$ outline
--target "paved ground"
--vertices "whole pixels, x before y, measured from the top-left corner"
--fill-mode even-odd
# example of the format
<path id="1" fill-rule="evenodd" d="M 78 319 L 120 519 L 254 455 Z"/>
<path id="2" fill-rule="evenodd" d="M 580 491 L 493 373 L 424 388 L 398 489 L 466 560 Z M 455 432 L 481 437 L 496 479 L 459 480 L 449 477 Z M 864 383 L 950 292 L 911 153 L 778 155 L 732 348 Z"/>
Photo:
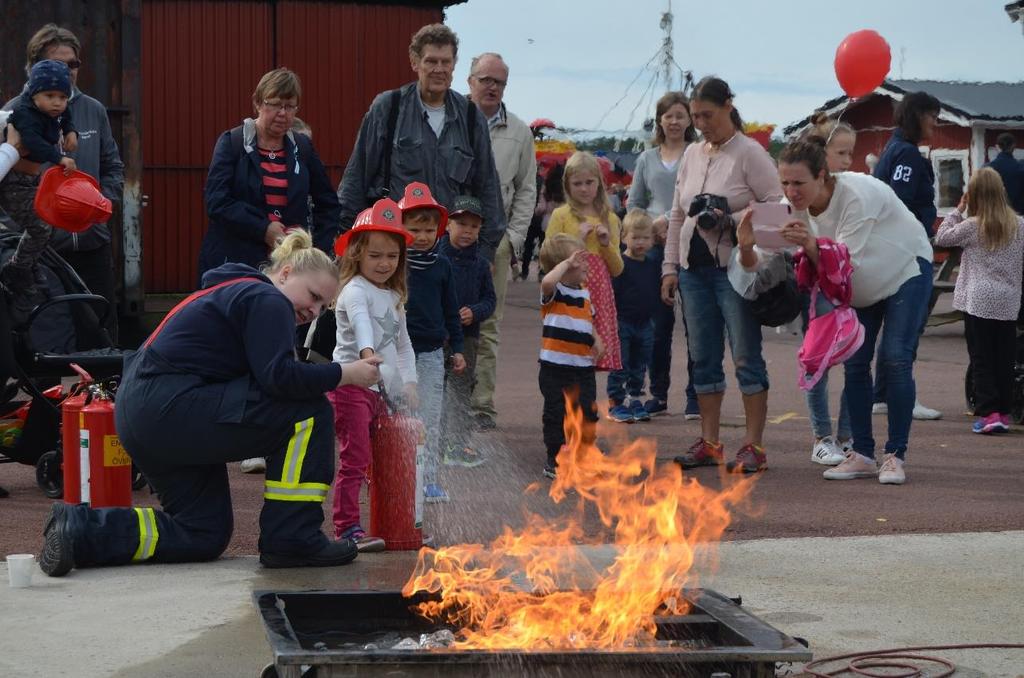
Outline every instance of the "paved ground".
<path id="1" fill-rule="evenodd" d="M 881 535 L 914 532 L 987 531 L 1024 528 L 1024 428 L 999 438 L 971 435 L 961 392 L 967 356 L 960 323 L 929 329 L 922 340 L 916 374 L 921 401 L 946 413 L 942 421 L 914 422 L 908 459 L 908 483 L 903 487 L 882 486 L 871 480 L 832 482 L 821 479 L 821 467 L 809 462 L 810 434 L 802 393 L 796 385 L 795 356 L 799 338 L 765 330 L 765 350 L 772 382 L 766 438 L 770 469 L 759 478 L 750 515 L 738 515 L 725 539 L 813 536 Z M 535 283 L 512 284 L 504 322 L 499 375 L 500 430 L 479 436 L 478 444 L 491 456 L 490 463 L 475 469 L 446 469 L 446 484 L 454 499 L 450 504 L 427 507 L 428 528 L 443 543 L 486 540 L 496 535 L 504 524 L 520 524 L 524 506 L 542 513 L 551 512 L 542 494 L 524 494 L 524 489 L 539 480 L 543 456 L 540 434 L 540 400 L 536 383 L 536 358 L 539 330 Z M 49 502 L 34 485 L 33 470 L 26 465 L 0 465 L 0 484 L 11 491 L 11 497 L 0 500 L 0 554 L 36 550 L 40 544 L 39 530 Z M 624 425 L 602 422 L 599 428 L 607 443 L 639 436 L 653 436 L 665 461 L 688 446 L 699 434 L 698 422 L 685 422 L 680 414 L 685 363 L 675 360 L 670 414 L 645 424 Z M 257 516 L 261 504 L 262 477 L 241 475 L 235 466 L 231 467 L 236 533 L 227 553 L 234 555 L 255 554 Z M 723 439 L 733 452 L 741 440 L 742 408 L 731 374 L 725 403 Z M 714 486 L 720 481 L 714 469 L 702 469 L 695 475 Z M 586 527 L 593 534 L 600 527 L 592 514 L 587 514 Z M 837 404 L 841 377 L 832 379 L 833 405 Z M 876 436 L 884 435 L 885 417 L 875 417 Z M 676 357 L 683 355 L 684 338 L 677 332 Z M 155 502 L 143 492 L 135 494 L 140 505 Z"/>
<path id="2" fill-rule="evenodd" d="M 62 579 L 38 578 L 30 589 L 0 588 L 0 674 L 61 678 L 219 676 L 254 676 L 273 657 L 251 598 L 253 590 L 350 589 L 395 589 L 408 577 L 413 553 L 388 553 L 360 557 L 350 567 L 319 570 L 269 571 L 261 569 L 252 557 L 229 558 L 200 565 L 157 565 L 77 571 Z M 1024 595 L 1019 554 L 1024 550 L 1024 532 L 739 541 L 721 545 L 718 573 L 702 572 L 702 584 L 731 596 L 742 596 L 745 608 L 786 633 L 807 639 L 816 658 L 843 653 L 912 645 L 1020 642 L 1024 616 L 1019 602 Z M 956 677 L 1018 678 L 1024 674 L 1024 651 L 934 652 L 960 665 Z M 612 553 L 607 547 L 587 551 L 593 563 L 607 562 Z M 787 667 L 780 675 L 799 674 L 799 667 Z M 0 579 L 6 579 L 5 564 L 0 564 Z"/>
<path id="3" fill-rule="evenodd" d="M 996 438 L 972 436 L 963 408 L 962 381 L 966 355 L 960 323 L 927 330 L 916 372 L 922 401 L 947 413 L 943 421 L 914 423 L 906 486 L 888 488 L 871 481 L 825 482 L 809 459 L 810 435 L 801 393 L 795 383 L 796 337 L 765 332 L 765 349 L 773 382 L 767 435 L 770 469 L 759 478 L 748 513 L 738 514 L 725 536 L 719 573 L 703 581 L 729 595 L 742 595 L 748 608 L 789 633 L 810 639 L 817 655 L 897 645 L 1019 640 L 1023 533 L 1003 533 L 1024 528 L 1024 432 Z M 212 564 L 122 568 L 76 572 L 62 581 L 37 577 L 35 588 L 23 592 L 0 587 L 0 669 L 9 674 L 92 676 L 253 675 L 271 656 L 249 598 L 252 589 L 397 587 L 409 574 L 409 553 L 363 557 L 347 569 L 313 572 L 266 572 L 253 560 L 263 478 L 243 475 L 231 467 L 236 533 L 227 553 L 231 557 Z M 525 509 L 550 516 L 573 508 L 552 506 L 543 493 L 525 491 L 540 480 L 542 456 L 535 359 L 539 332 L 535 283 L 513 285 L 506 314 L 499 381 L 500 430 L 478 438 L 492 460 L 478 469 L 445 469 L 452 503 L 427 508 L 428 529 L 442 543 L 488 540 L 504 525 L 520 526 Z M 33 470 L 26 466 L 1 465 L 0 483 L 13 493 L 0 502 L 0 554 L 39 550 L 41 522 L 49 504 L 34 484 Z M 698 425 L 681 418 L 684 361 L 676 360 L 671 404 L 674 414 L 633 426 L 600 423 L 606 445 L 641 435 L 654 437 L 666 462 L 698 436 Z M 954 655 L 967 669 L 959 675 L 1018 676 L 1024 663 L 1022 654 L 991 652 Z M 723 438 L 734 451 L 741 437 L 741 405 L 730 375 Z M 77 647 L 75 652 L 47 652 L 39 643 L 40 629 L 60 629 L 62 647 Z M 592 512 L 584 514 L 587 533 L 599 537 L 601 527 Z M 720 482 L 715 470 L 700 470 L 696 477 L 713 486 Z M 145 492 L 136 494 L 139 505 L 155 502 Z M 685 339 L 677 334 L 677 357 Z M 835 403 L 841 378 L 833 381 Z"/>

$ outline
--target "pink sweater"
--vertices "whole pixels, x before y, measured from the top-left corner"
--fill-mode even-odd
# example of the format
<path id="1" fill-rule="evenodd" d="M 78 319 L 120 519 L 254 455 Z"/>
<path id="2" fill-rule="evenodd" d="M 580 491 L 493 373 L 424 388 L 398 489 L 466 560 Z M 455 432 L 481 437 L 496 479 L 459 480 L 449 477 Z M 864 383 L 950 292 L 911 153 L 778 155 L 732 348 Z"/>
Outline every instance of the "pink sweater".
<path id="1" fill-rule="evenodd" d="M 717 194 L 726 198 L 734 218 L 738 223 L 742 211 L 753 201 L 766 202 L 779 202 L 783 196 L 777 168 L 771 157 L 759 143 L 741 133 L 736 133 L 734 137 L 713 152 L 709 143 L 692 143 L 686 149 L 678 172 L 668 228 L 662 275 L 676 275 L 678 266 L 687 267 L 690 242 L 696 226 L 696 218 L 686 216 L 693 197 L 701 193 Z M 728 233 L 720 238 L 717 228 L 708 232 L 698 229 L 713 256 L 717 246 L 719 263 L 724 268 L 727 264 L 734 245 Z"/>
<path id="2" fill-rule="evenodd" d="M 934 238 L 935 244 L 946 247 L 958 246 L 963 248 L 960 267 L 954 291 L 953 308 L 980 318 L 1009 321 L 1017 318 L 1021 300 L 1022 272 L 1024 265 L 1024 218 L 1018 217 L 1018 231 L 1016 239 L 1005 247 L 994 251 L 987 250 L 982 244 L 976 220 L 972 218 L 965 219 L 958 210 L 954 210 L 943 221 Z"/>

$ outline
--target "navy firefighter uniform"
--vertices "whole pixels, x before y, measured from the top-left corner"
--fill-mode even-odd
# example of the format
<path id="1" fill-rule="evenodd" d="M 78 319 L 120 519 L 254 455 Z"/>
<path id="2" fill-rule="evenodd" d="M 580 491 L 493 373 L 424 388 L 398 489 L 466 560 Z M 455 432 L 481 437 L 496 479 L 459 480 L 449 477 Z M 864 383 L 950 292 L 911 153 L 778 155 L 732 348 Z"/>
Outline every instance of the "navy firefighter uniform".
<path id="1" fill-rule="evenodd" d="M 87 505 L 54 504 L 44 535 L 58 522 L 74 558 L 72 563 L 66 553 L 46 558 L 52 539 L 48 535 L 40 565 L 54 577 L 74 567 L 127 564 L 133 562 L 183 562 L 215 559 L 226 549 L 233 531 L 233 517 L 226 463 L 263 455 L 267 464 L 259 544 L 261 560 L 265 566 L 334 565 L 354 559 L 357 549 L 350 542 L 332 542 L 322 533 L 323 505 L 333 476 L 335 449 L 332 409 L 323 394 L 339 385 L 342 369 L 337 363 L 317 365 L 299 362 L 294 357 L 295 309 L 287 297 L 264 275 L 245 264 L 226 264 L 204 274 L 203 288 L 174 309 L 142 347 L 128 357 L 115 405 L 116 430 L 125 449 L 156 490 L 163 509 L 143 508 L 90 509 Z"/>

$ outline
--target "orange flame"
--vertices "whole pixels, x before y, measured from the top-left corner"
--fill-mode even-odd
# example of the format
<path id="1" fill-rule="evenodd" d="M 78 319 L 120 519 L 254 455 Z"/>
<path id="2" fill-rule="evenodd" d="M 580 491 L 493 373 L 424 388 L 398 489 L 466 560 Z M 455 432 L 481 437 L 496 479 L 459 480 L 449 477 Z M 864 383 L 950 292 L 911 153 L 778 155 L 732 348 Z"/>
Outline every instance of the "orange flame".
<path id="1" fill-rule="evenodd" d="M 654 441 L 642 439 L 622 446 L 608 456 L 582 440 L 583 411 L 567 398 L 566 445 L 558 457 L 558 474 L 550 489 L 550 497 L 558 504 L 571 492 L 580 497 L 580 514 L 556 521 L 530 514 L 525 529 L 517 533 L 508 528 L 486 548 L 479 543 L 421 550 L 415 570 L 402 590 L 406 597 L 422 591 L 440 595 L 438 600 L 418 604 L 417 611 L 427 618 L 456 626 L 457 648 L 472 649 L 622 648 L 647 643 L 655 637 L 654 614 L 682 614 L 681 589 L 696 586 L 695 562 L 714 564 L 714 546 L 732 520 L 730 510 L 745 501 L 753 486 L 753 477 L 724 480 L 722 492 L 706 488 L 692 478 L 685 478 L 675 463 L 657 465 Z M 585 503 L 595 506 L 603 524 L 614 532 L 615 558 L 604 572 L 595 567 L 577 546 L 603 544 L 602 538 L 585 538 L 580 518 Z"/>

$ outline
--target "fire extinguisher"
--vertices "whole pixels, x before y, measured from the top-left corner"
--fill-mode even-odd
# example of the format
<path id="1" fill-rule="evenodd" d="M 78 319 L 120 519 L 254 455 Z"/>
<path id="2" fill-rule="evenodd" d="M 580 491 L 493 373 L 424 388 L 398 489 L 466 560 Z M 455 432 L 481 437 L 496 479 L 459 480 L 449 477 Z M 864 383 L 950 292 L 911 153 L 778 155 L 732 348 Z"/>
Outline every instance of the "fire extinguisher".
<path id="1" fill-rule="evenodd" d="M 418 419 L 395 411 L 385 405 L 385 411 L 378 417 L 372 438 L 373 469 L 371 473 L 370 494 L 370 533 L 385 540 L 387 550 L 418 550 L 424 543 L 422 531 L 423 497 L 423 475 L 422 471 L 425 441 L 425 429 Z M 387 402 L 386 391 L 381 387 L 382 401 Z"/>
<path id="2" fill-rule="evenodd" d="M 89 503 L 93 508 L 131 507 L 132 462 L 116 434 L 114 420 L 114 404 L 111 392 L 96 384 L 86 383 L 81 400 L 68 403 L 63 413 L 66 427 L 62 435 L 65 452 L 65 501 L 71 503 Z M 77 407 L 77 417 L 73 417 Z"/>

